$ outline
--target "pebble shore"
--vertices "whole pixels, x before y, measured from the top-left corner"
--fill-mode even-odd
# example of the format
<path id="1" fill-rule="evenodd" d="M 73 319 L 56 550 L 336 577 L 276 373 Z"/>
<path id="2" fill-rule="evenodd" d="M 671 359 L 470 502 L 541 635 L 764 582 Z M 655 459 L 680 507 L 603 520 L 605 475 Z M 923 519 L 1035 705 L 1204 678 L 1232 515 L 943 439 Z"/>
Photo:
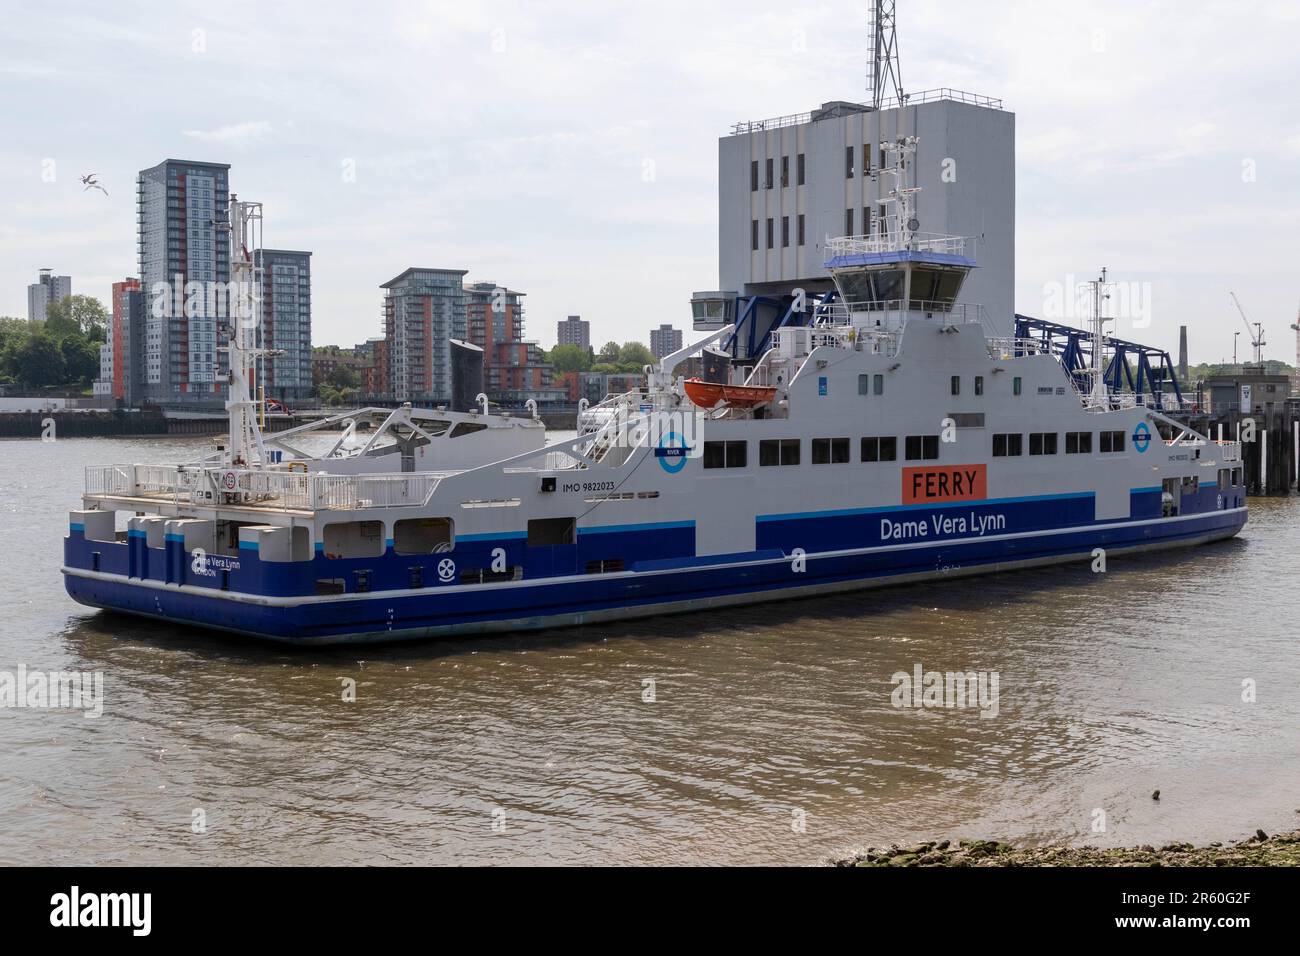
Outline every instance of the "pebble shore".
<path id="1" fill-rule="evenodd" d="M 1230 844 L 1214 843 L 1199 848 L 1187 843 L 1171 843 L 1159 848 L 1149 845 L 1133 848 L 1105 849 L 1056 845 L 1021 847 L 996 840 L 975 840 L 924 842 L 904 847 L 869 848 L 851 858 L 835 860 L 832 865 L 843 867 L 986 867 L 1009 866 L 1042 867 L 1149 867 L 1300 866 L 1300 830 L 1270 836 L 1261 829 L 1249 839 Z"/>

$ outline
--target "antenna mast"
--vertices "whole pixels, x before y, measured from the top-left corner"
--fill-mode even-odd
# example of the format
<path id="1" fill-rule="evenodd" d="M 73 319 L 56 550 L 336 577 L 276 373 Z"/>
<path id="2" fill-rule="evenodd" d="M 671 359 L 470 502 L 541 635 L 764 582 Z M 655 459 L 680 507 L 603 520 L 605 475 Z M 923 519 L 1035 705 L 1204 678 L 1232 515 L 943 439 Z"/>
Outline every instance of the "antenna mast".
<path id="1" fill-rule="evenodd" d="M 251 250 L 261 248 L 262 203 L 239 201 L 231 194 L 227 226 L 230 236 L 229 355 L 229 439 L 226 465 L 248 468 L 266 463 L 261 433 L 257 423 L 254 374 L 254 361 L 263 351 L 258 346 L 258 334 L 261 323 L 261 270 L 255 266 Z"/>
<path id="2" fill-rule="evenodd" d="M 1089 373 L 1092 379 L 1091 402 L 1093 407 L 1107 408 L 1109 404 L 1105 376 L 1104 358 L 1105 334 L 1104 325 L 1107 320 L 1104 316 L 1104 304 L 1109 298 L 1108 270 L 1103 267 L 1099 278 L 1090 282 L 1093 300 L 1093 314 L 1091 318 L 1092 331 L 1091 366 Z"/>
<path id="3" fill-rule="evenodd" d="M 891 88 L 893 95 L 901 107 L 906 101 L 902 86 L 895 18 L 895 0 L 871 0 L 866 85 L 869 96 L 868 105 L 877 110 L 881 109 Z"/>

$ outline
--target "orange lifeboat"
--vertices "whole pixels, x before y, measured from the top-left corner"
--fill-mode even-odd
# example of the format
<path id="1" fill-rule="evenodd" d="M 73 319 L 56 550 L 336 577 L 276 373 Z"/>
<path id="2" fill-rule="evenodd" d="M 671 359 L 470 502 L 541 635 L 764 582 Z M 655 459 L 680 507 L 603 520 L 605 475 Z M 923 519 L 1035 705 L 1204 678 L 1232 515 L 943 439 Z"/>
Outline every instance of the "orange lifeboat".
<path id="1" fill-rule="evenodd" d="M 696 406 L 707 409 L 714 408 L 721 402 L 737 408 L 750 408 L 769 403 L 775 398 L 777 388 L 769 386 L 756 386 L 734 385 L 707 382 L 697 378 L 684 381 L 684 388 L 688 397 Z"/>

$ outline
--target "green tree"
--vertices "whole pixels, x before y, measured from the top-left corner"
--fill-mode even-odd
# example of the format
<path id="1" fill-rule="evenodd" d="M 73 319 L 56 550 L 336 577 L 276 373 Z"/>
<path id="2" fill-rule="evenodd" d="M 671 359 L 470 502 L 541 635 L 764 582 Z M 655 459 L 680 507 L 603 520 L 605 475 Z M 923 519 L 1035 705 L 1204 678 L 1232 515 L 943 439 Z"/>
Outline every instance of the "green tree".
<path id="1" fill-rule="evenodd" d="M 64 382 L 66 374 L 66 363 L 59 344 L 41 328 L 35 331 L 13 351 L 14 374 L 17 381 L 27 388 L 44 388 L 58 386 Z"/>
<path id="2" fill-rule="evenodd" d="M 597 355 L 595 361 L 599 363 L 619 364 L 621 351 L 619 346 L 616 342 L 610 341 L 605 344 Z"/>
<path id="3" fill-rule="evenodd" d="M 99 344 L 80 334 L 73 334 L 64 338 L 60 344 L 60 351 L 64 361 L 65 373 L 64 383 L 71 386 L 86 385 L 98 377 L 100 365 L 99 360 Z"/>
<path id="4" fill-rule="evenodd" d="M 637 372 L 642 370 L 645 365 L 653 364 L 657 361 L 648 347 L 640 342 L 626 342 L 619 351 L 619 363 L 622 371 Z"/>
<path id="5" fill-rule="evenodd" d="M 555 346 L 548 355 L 548 360 L 557 373 L 573 371 L 583 372 L 591 369 L 593 361 L 590 351 L 577 345 L 568 344 Z"/>
<path id="6" fill-rule="evenodd" d="M 45 323 L 47 330 L 59 340 L 77 331 L 92 340 L 103 343 L 110 316 L 101 302 L 93 297 L 82 295 L 73 295 L 48 306 Z"/>

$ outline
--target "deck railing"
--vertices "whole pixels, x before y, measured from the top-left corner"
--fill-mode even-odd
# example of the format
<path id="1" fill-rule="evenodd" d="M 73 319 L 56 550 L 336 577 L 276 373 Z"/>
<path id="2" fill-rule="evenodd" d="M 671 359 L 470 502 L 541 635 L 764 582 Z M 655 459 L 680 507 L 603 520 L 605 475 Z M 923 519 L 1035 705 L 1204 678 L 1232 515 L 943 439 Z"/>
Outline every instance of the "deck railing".
<path id="1" fill-rule="evenodd" d="M 226 469 L 184 469 L 173 466 L 147 465 L 88 466 L 85 471 L 85 495 L 89 497 L 124 497 L 168 500 L 180 504 L 211 504 L 223 499 L 229 504 L 283 510 L 343 510 L 419 506 L 427 502 L 443 476 L 438 474 L 329 475 L 290 472 Z M 225 478 L 233 476 L 233 489 Z"/>

